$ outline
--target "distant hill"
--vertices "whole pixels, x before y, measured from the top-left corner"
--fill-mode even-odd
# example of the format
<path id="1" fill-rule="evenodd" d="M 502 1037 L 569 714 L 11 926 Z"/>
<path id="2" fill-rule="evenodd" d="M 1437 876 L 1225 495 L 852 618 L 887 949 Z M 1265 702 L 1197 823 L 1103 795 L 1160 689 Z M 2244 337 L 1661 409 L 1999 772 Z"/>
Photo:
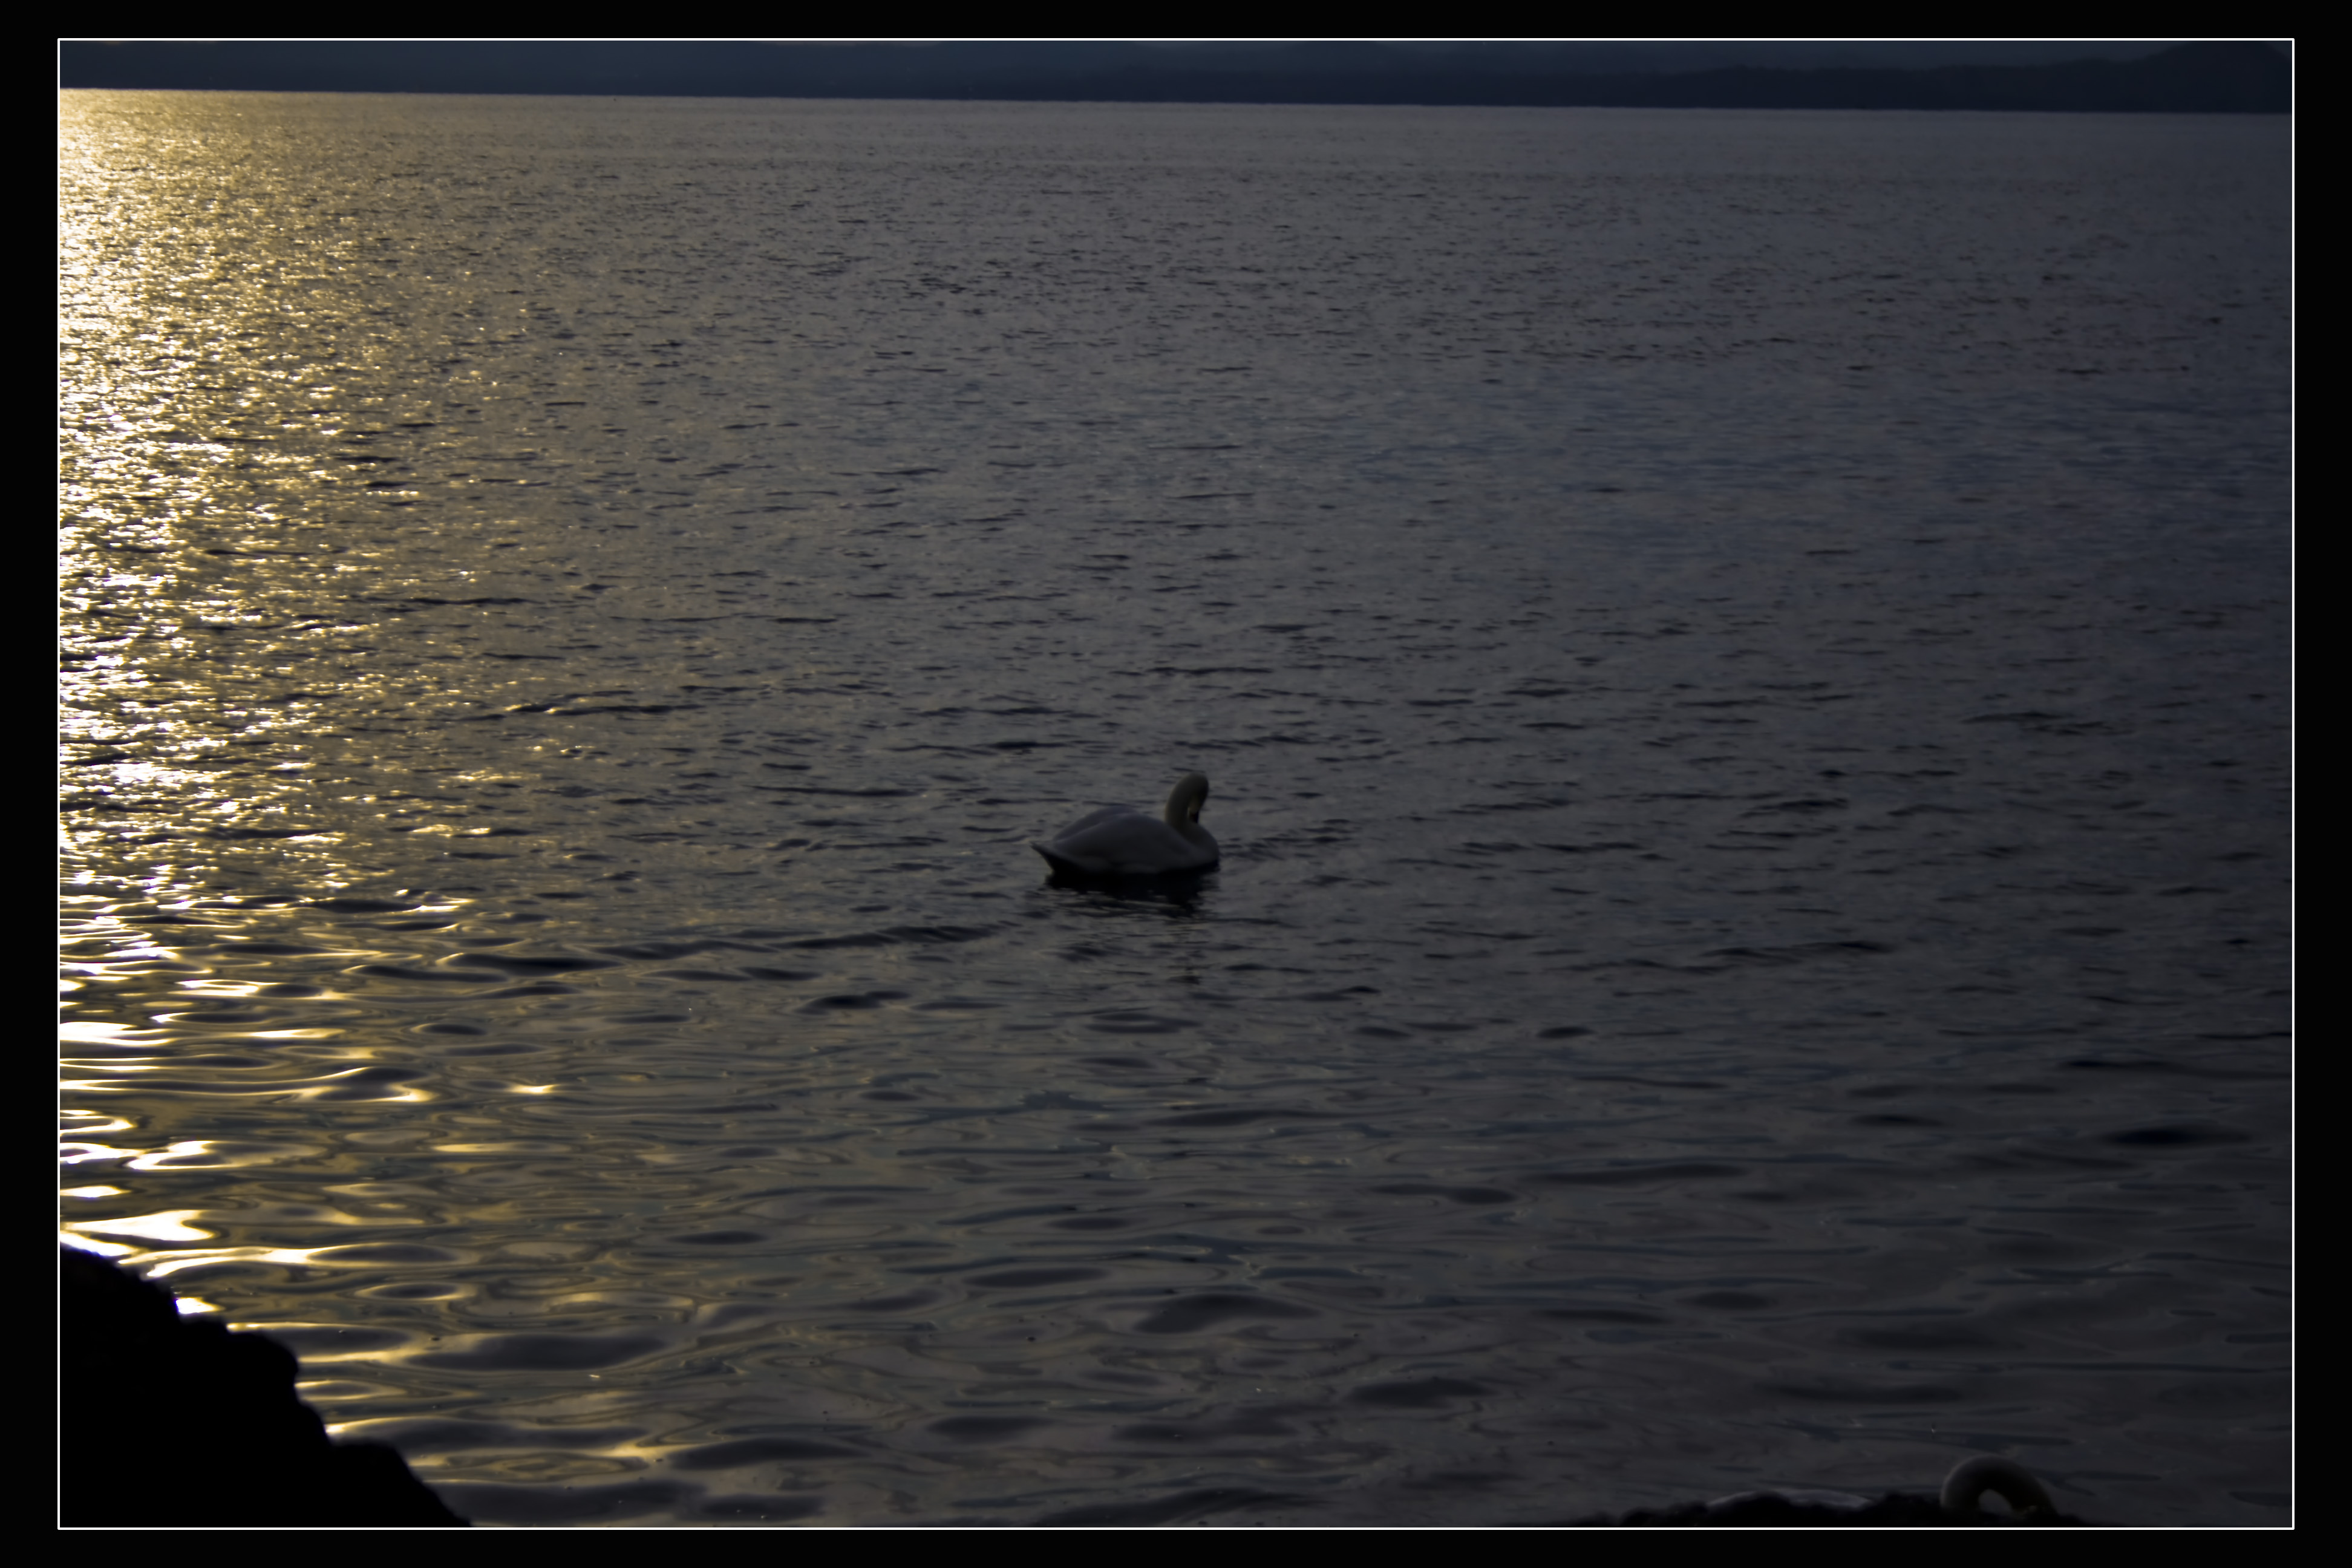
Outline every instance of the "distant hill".
<path id="1" fill-rule="evenodd" d="M 58 48 L 60 88 L 352 92 L 1161 102 L 2280 113 L 2292 112 L 2293 64 L 2277 47 L 2255 42 L 2189 42 L 2133 59 L 2091 58 L 2044 64 L 1958 64 L 1925 67 L 1725 65 L 1682 70 L 1592 70 L 1598 47 L 1532 43 L 1426 46 L 1347 42 L 1167 46 L 1129 43 L 803 44 L 660 42 L 63 42 Z"/>

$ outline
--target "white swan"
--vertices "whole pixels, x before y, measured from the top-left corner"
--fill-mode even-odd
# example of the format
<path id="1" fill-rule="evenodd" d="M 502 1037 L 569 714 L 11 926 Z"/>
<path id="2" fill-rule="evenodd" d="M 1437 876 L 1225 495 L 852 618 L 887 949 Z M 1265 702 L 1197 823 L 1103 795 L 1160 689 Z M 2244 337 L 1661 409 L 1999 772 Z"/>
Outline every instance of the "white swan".
<path id="1" fill-rule="evenodd" d="M 1220 854 L 1216 841 L 1198 820 L 1208 794 L 1208 781 L 1196 772 L 1177 782 L 1159 820 L 1126 805 L 1108 807 L 1085 816 L 1050 839 L 1032 842 L 1055 873 L 1087 876 L 1149 876 L 1204 870 L 1218 864 Z"/>
<path id="2" fill-rule="evenodd" d="M 1964 1516 L 1977 1515 L 1979 1500 L 1988 1489 L 2005 1499 L 2016 1516 L 2053 1515 L 2058 1511 L 2044 1488 L 2021 1466 L 2003 1457 L 1986 1455 L 1959 1463 L 1946 1478 L 1939 1501 L 1947 1511 Z"/>

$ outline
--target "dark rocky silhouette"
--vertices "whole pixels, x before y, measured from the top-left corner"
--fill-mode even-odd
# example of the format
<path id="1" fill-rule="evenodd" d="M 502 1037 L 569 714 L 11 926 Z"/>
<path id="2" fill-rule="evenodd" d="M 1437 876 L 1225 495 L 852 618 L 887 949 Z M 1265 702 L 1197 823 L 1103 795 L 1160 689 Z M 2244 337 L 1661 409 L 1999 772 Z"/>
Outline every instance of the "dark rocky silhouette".
<path id="1" fill-rule="evenodd" d="M 331 1444 L 318 1415 L 295 1396 L 296 1357 L 264 1336 L 180 1316 L 172 1295 L 92 1255 L 62 1248 L 59 1299 L 59 1522 L 65 1526 L 352 1526 L 442 1527 L 464 1525 L 387 1446 L 369 1443 Z"/>
<path id="2" fill-rule="evenodd" d="M 2014 1459 L 1981 1453 L 1953 1467 L 1936 1499 L 1888 1492 L 1876 1500 L 1838 1492 L 1756 1492 L 1662 1510 L 1637 1510 L 1620 1517 L 1599 1516 L 1573 1521 L 1583 1526 L 1754 1527 L 1859 1527 L 2083 1526 L 2088 1521 L 2059 1511 L 2042 1483 Z M 1982 1499 L 1990 1492 L 2010 1505 L 2007 1511 L 1982 1510 Z"/>
<path id="3" fill-rule="evenodd" d="M 1710 1527 L 1740 1528 L 1906 1527 L 1952 1528 L 1979 1526 L 2084 1526 L 2089 1521 L 2063 1513 L 2013 1514 L 1993 1510 L 1963 1515 L 1947 1511 L 1937 1499 L 1892 1492 L 1859 1509 L 1801 1502 L 1767 1492 L 1725 1504 L 1689 1503 L 1664 1510 L 1634 1510 L 1621 1516 L 1594 1516 L 1571 1521 L 1583 1527 Z"/>

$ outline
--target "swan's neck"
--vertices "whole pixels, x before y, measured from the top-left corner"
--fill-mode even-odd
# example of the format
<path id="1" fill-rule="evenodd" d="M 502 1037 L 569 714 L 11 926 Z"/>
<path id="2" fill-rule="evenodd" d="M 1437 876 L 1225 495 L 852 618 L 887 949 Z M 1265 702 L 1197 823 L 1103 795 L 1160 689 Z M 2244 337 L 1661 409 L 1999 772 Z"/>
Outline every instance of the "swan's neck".
<path id="1" fill-rule="evenodd" d="M 1195 779 L 1188 779 L 1179 784 L 1169 798 L 1163 813 L 1163 819 L 1168 826 L 1180 831 L 1188 832 L 1196 828 L 1202 805 L 1206 796 L 1206 788 Z"/>

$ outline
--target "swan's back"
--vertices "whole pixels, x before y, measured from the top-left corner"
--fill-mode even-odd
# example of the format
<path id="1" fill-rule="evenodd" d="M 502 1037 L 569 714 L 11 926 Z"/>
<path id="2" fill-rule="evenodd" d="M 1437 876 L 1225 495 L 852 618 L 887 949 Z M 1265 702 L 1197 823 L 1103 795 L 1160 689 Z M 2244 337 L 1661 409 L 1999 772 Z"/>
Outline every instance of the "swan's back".
<path id="1" fill-rule="evenodd" d="M 1186 775 L 1172 791 L 1161 818 L 1154 818 L 1128 806 L 1111 806 L 1086 815 L 1047 840 L 1034 841 L 1032 845 L 1057 873 L 1083 876 L 1143 876 L 1200 871 L 1215 866 L 1221 858 L 1217 843 L 1197 818 L 1207 794 L 1207 779 L 1197 773 Z"/>

